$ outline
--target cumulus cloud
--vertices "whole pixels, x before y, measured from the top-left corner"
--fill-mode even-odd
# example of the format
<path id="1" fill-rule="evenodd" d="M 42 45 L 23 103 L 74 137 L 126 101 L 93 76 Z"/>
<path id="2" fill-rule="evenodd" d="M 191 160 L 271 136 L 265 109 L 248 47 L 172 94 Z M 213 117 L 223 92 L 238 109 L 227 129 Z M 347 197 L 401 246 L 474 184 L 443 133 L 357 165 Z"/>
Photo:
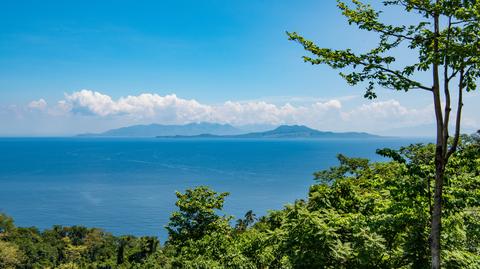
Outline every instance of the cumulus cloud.
<path id="1" fill-rule="evenodd" d="M 145 93 L 137 96 L 131 96 L 123 97 L 117 100 L 113 100 L 110 96 L 93 91 L 87 90 L 82 90 L 66 96 L 62 106 L 69 109 L 75 113 L 86 113 L 100 116 L 125 115 L 136 117 L 174 117 L 179 120 L 193 120 L 206 118 L 211 111 L 211 106 L 203 105 L 194 100 L 188 100 L 179 98 L 174 94 L 163 96 L 156 94 Z"/>
<path id="2" fill-rule="evenodd" d="M 35 110 L 42 110 L 42 111 L 46 109 L 48 104 L 47 103 L 42 97 L 41 99 L 32 101 L 29 103 L 27 107 L 30 109 Z"/>
<path id="3" fill-rule="evenodd" d="M 404 106 L 396 100 L 391 99 L 391 100 L 371 102 L 371 103 L 361 105 L 361 106 L 350 111 L 342 114 L 343 119 L 347 121 L 364 123 L 365 119 L 369 119 L 370 124 L 375 124 L 380 126 L 384 126 L 389 124 L 396 127 L 402 127 L 412 125 L 419 125 L 433 122 L 434 111 L 433 106 L 429 105 L 420 109 L 416 108 L 408 108 Z"/>
<path id="4" fill-rule="evenodd" d="M 114 116 L 125 116 L 133 118 L 148 118 L 170 123 L 181 123 L 205 121 L 212 122 L 228 123 L 237 125 L 256 124 L 274 124 L 293 123 L 300 120 L 311 111 L 317 114 L 332 110 L 339 110 L 342 103 L 338 100 L 331 100 L 324 102 L 317 102 L 309 106 L 294 106 L 288 103 L 284 105 L 280 106 L 262 101 L 239 102 L 229 101 L 219 105 L 212 105 L 202 104 L 195 100 L 179 98 L 174 94 L 162 96 L 155 94 L 146 93 L 135 96 L 122 97 L 117 100 L 113 100 L 110 96 L 98 92 L 87 90 L 82 90 L 71 94 L 67 94 L 62 103 L 64 108 L 69 109 L 73 113 L 96 115 L 101 117 Z"/>

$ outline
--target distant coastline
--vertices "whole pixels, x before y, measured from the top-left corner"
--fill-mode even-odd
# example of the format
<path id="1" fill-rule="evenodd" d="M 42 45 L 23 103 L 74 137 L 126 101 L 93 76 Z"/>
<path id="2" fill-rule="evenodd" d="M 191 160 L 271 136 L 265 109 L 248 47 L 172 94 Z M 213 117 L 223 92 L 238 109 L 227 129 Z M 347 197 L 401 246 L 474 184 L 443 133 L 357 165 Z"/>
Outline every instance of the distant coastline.
<path id="1" fill-rule="evenodd" d="M 309 128 L 310 127 L 295 125 L 290 126 L 288 125 L 282 125 L 273 130 L 262 132 L 255 132 L 237 135 L 221 135 L 203 134 L 191 136 L 184 136 L 180 135 L 174 136 L 157 136 L 157 138 L 225 138 L 256 139 L 359 139 L 384 138 L 384 137 L 367 133 L 359 132 L 324 132 Z"/>
<path id="2" fill-rule="evenodd" d="M 321 131 L 301 125 L 282 125 L 272 130 L 260 132 L 243 132 L 239 129 L 227 124 L 197 123 L 182 125 L 160 125 L 156 124 L 146 125 L 138 125 L 109 130 L 103 133 L 93 134 L 81 134 L 77 137 L 144 137 L 167 138 L 209 138 L 213 139 L 217 138 L 270 139 L 360 139 L 387 138 L 385 137 L 363 132 L 339 132 Z"/>

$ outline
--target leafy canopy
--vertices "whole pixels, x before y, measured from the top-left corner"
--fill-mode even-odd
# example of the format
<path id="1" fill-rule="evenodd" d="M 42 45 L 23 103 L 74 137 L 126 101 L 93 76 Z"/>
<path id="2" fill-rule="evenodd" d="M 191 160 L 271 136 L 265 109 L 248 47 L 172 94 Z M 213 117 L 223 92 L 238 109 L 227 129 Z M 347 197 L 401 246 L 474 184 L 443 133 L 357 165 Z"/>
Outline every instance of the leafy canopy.
<path id="1" fill-rule="evenodd" d="M 360 29 L 379 34 L 377 46 L 364 53 L 354 53 L 351 49 L 339 50 L 320 47 L 295 32 L 287 32 L 289 39 L 298 42 L 312 55 L 303 57 L 304 61 L 314 65 L 325 64 L 335 69 L 344 69 L 340 74 L 350 85 L 356 85 L 362 82 L 369 82 L 364 96 L 371 99 L 377 97 L 374 89 L 376 85 L 386 88 L 402 91 L 408 91 L 412 89 L 433 90 L 427 82 L 418 80 L 416 74 L 429 70 L 433 63 L 446 66 L 451 71 L 447 78 L 448 82 L 460 73 L 463 69 L 462 82 L 467 91 L 476 90 L 476 81 L 480 76 L 480 2 L 473 0 L 440 0 L 437 4 L 428 0 L 404 0 L 382 1 L 385 6 L 396 6 L 402 8 L 413 15 L 414 20 L 419 20 L 417 24 L 407 25 L 392 25 L 381 22 L 381 12 L 376 10 L 369 5 L 357 0 L 352 0 L 353 7 L 339 0 L 338 5 L 349 24 L 354 24 Z M 396 59 L 391 51 L 404 45 L 417 53 L 418 62 L 403 67 L 395 65 Z M 439 32 L 439 37 L 435 35 L 431 19 L 436 14 L 448 18 L 450 25 Z M 440 50 L 436 50 L 434 44 L 438 40 Z"/>
<path id="2" fill-rule="evenodd" d="M 216 214 L 216 210 L 221 210 L 223 207 L 224 200 L 228 193 L 219 193 L 219 194 L 204 186 L 201 186 L 194 189 L 189 189 L 184 193 L 176 192 L 177 200 L 176 205 L 179 209 L 179 211 L 173 212 L 170 218 L 170 222 L 166 228 L 169 234 L 169 243 L 176 244 L 181 244 L 189 239 L 194 240 L 198 239 L 222 226 L 230 218 L 221 217 Z"/>

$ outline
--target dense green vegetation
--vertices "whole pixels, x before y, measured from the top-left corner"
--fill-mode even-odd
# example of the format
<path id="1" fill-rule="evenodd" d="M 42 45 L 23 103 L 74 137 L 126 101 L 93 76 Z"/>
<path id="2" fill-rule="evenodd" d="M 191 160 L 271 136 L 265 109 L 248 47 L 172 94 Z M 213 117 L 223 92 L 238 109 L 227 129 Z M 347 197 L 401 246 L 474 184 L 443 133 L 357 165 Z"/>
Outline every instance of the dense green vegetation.
<path id="1" fill-rule="evenodd" d="M 382 155 L 388 157 L 388 161 L 373 163 L 365 159 L 338 156 L 339 166 L 315 173 L 315 183 L 310 187 L 307 199 L 297 201 L 258 219 L 250 210 L 244 218 L 234 221 L 232 217 L 222 214 L 221 210 L 228 193 L 217 193 L 204 186 L 176 194 L 178 211 L 173 212 L 167 227 L 170 239 L 161 246 L 156 237 L 115 236 L 95 228 L 56 226 L 43 232 L 35 228 L 16 227 L 12 219 L 5 215 L 0 215 L 0 268 L 426 268 L 430 266 L 429 240 L 435 166 L 434 161 L 435 145 L 411 145 L 398 150 L 384 149 L 377 151 Z M 480 136 L 463 137 L 446 170 L 446 178 L 443 213 L 442 250 L 442 263 L 445 268 L 480 268 Z"/>
<path id="2" fill-rule="evenodd" d="M 430 237 L 432 269 L 441 269 L 442 236 L 443 201 L 445 181 L 448 177 L 446 170 L 451 156 L 456 152 L 460 135 L 464 93 L 475 91 L 480 75 L 480 1 L 474 0 L 392 0 L 372 1 L 377 4 L 383 4 L 384 9 L 389 9 L 395 17 L 402 18 L 401 22 L 387 19 L 383 11 L 361 0 L 342 1 L 337 0 L 338 7 L 350 25 L 354 25 L 360 30 L 369 32 L 378 37 L 375 45 L 363 52 L 351 48 L 343 49 L 334 49 L 317 44 L 294 32 L 288 33 L 289 39 L 299 43 L 308 53 L 302 60 L 313 65 L 324 65 L 341 70 L 339 74 L 350 85 L 366 85 L 365 98 L 373 99 L 377 97 L 375 88 L 383 88 L 406 92 L 413 91 L 421 91 L 430 94 L 435 117 L 436 143 L 434 159 L 435 173 L 434 196 L 431 209 L 431 224 Z M 404 61 L 397 61 L 400 55 L 409 59 L 408 63 Z M 408 54 L 398 53 L 406 50 Z"/>

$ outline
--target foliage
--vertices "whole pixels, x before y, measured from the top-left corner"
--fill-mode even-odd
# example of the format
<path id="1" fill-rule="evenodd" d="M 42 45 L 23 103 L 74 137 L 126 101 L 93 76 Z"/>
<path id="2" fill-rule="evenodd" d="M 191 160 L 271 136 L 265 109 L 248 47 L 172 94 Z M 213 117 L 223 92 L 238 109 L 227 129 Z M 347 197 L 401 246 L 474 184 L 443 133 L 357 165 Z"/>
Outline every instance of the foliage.
<path id="1" fill-rule="evenodd" d="M 137 238 L 132 236 L 124 237 L 116 237 L 99 229 L 78 226 L 68 227 L 56 226 L 42 232 L 35 228 L 27 228 L 15 227 L 12 221 L 8 232 L 0 233 L 0 251 L 3 257 L 17 257 L 8 259 L 16 261 L 18 265 L 11 268 L 133 268 L 151 262 L 158 249 L 159 243 L 156 237 L 143 237 Z M 3 255 L 4 251 L 7 251 L 13 255 Z M 128 241 L 127 245 L 122 243 Z M 3 214 L 2 217 L 8 218 Z"/>
<path id="2" fill-rule="evenodd" d="M 228 193 L 217 193 L 204 186 L 200 186 L 192 190 L 188 190 L 183 194 L 177 191 L 176 195 L 178 199 L 176 205 L 180 210 L 172 213 L 169 224 L 166 228 L 169 234 L 169 238 L 168 243 L 176 245 L 180 245 L 189 240 L 194 240 L 201 239 L 204 235 L 209 234 L 214 231 L 219 231 L 228 226 L 229 217 L 221 217 L 216 214 L 216 210 L 221 210 L 223 207 L 224 200 Z"/>
<path id="3" fill-rule="evenodd" d="M 378 36 L 378 45 L 365 52 L 359 54 L 351 49 L 340 49 L 322 48 L 313 42 L 294 32 L 288 33 L 289 39 L 299 43 L 310 54 L 303 57 L 304 61 L 316 65 L 323 64 L 335 69 L 341 69 L 340 75 L 351 85 L 367 83 L 364 97 L 372 99 L 377 97 L 375 90 L 377 86 L 398 91 L 420 90 L 431 93 L 436 123 L 435 176 L 433 203 L 431 210 L 431 243 L 432 268 L 440 269 L 441 263 L 441 239 L 444 185 L 446 179 L 445 170 L 450 159 L 457 149 L 460 136 L 464 91 L 468 92 L 476 90 L 480 72 L 480 1 L 472 0 L 385 0 L 381 1 L 385 7 L 389 7 L 398 12 L 403 10 L 404 15 L 410 15 L 411 25 L 393 25 L 382 22 L 381 18 L 382 12 L 359 0 L 351 0 L 351 5 L 339 0 L 337 5 L 350 24 L 356 25 L 359 29 L 374 33 Z M 398 49 L 408 48 L 415 62 L 407 64 L 397 62 Z M 453 98 L 456 98 L 456 108 L 454 121 L 454 132 L 449 132 Z M 425 73 L 429 73 L 432 82 L 424 81 Z M 450 134 L 453 134 L 453 142 L 449 143 Z M 457 93 L 455 97 L 451 95 L 454 88 Z"/>
<path id="4" fill-rule="evenodd" d="M 0 241 L 0 268 L 10 269 L 15 268 L 21 265 L 24 257 L 23 254 L 15 244 L 8 242 Z"/>
<path id="5" fill-rule="evenodd" d="M 256 216 L 252 209 L 246 212 L 243 219 L 238 219 L 236 223 L 235 229 L 240 232 L 244 231 L 252 225 L 256 220 Z"/>
<path id="6" fill-rule="evenodd" d="M 408 25 L 392 25 L 381 22 L 382 12 L 376 10 L 371 6 L 356 0 L 352 0 L 353 7 L 342 1 L 338 1 L 338 6 L 350 24 L 354 24 L 360 29 L 378 34 L 378 45 L 365 53 L 354 53 L 351 49 L 337 50 L 320 47 L 295 32 L 287 33 L 290 39 L 302 45 L 312 55 L 303 57 L 304 61 L 314 65 L 325 64 L 335 69 L 345 69 L 340 74 L 349 84 L 356 85 L 364 81 L 369 82 L 364 96 L 371 99 L 376 97 L 374 90 L 375 85 L 395 90 L 406 91 L 417 89 L 432 91 L 432 87 L 416 79 L 415 75 L 429 70 L 433 63 L 445 65 L 451 72 L 447 77 L 459 75 L 460 70 L 466 71 L 462 79 L 467 91 L 476 90 L 476 80 L 480 75 L 479 41 L 480 21 L 480 3 L 476 1 L 446 0 L 436 1 L 422 1 L 410 0 L 382 1 L 385 6 L 397 6 L 414 16 L 416 24 Z M 415 51 L 418 57 L 417 63 L 395 68 L 396 58 L 389 52 L 402 46 L 407 47 Z M 448 27 L 436 34 L 432 20 L 437 14 L 446 17 Z M 437 52 L 434 42 L 440 44 Z"/>

